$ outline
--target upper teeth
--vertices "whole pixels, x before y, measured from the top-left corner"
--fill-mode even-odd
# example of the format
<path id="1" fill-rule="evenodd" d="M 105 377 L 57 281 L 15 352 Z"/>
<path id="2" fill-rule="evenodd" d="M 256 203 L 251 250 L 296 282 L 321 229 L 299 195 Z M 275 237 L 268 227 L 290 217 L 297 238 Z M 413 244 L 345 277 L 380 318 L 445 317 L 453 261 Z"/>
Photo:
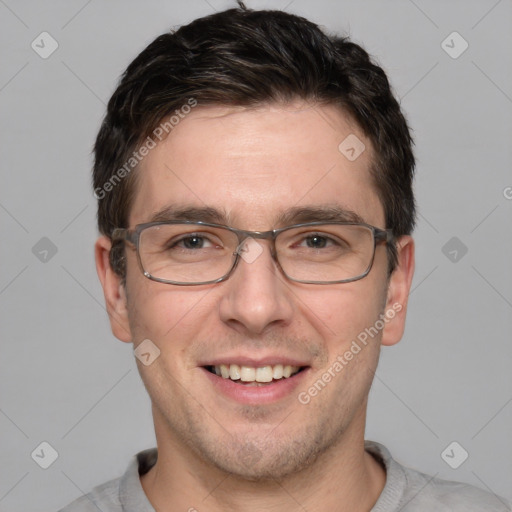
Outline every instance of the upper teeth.
<path id="1" fill-rule="evenodd" d="M 240 380 L 244 382 L 270 382 L 274 379 L 288 378 L 299 371 L 300 367 L 296 366 L 278 364 L 273 366 L 254 367 L 244 366 L 240 366 L 236 364 L 225 365 L 224 364 L 214 366 L 215 373 L 219 376 L 233 380 Z"/>

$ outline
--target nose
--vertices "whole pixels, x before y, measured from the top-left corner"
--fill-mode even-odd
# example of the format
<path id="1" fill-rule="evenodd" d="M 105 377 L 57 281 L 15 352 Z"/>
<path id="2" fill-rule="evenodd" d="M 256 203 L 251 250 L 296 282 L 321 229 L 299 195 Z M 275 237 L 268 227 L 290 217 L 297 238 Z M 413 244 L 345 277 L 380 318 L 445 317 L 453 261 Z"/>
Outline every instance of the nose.
<path id="1" fill-rule="evenodd" d="M 290 289 L 272 256 L 267 242 L 257 241 L 249 237 L 244 243 L 240 251 L 240 258 L 237 267 L 229 278 L 223 284 L 223 294 L 220 305 L 220 316 L 223 321 L 243 334 L 261 334 L 270 327 L 280 324 L 284 326 L 291 322 L 293 311 L 293 295 Z"/>

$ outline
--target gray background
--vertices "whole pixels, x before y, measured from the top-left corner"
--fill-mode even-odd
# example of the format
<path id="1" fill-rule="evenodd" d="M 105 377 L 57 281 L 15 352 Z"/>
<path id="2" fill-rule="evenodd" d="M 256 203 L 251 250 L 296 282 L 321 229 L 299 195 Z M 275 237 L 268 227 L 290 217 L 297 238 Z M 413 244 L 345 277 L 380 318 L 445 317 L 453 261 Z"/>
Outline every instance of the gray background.
<path id="1" fill-rule="evenodd" d="M 0 49 L 1 164 L 0 217 L 2 228 L 0 292 L 1 330 L 0 424 L 1 434 L 0 510 L 18 512 L 55 510 L 94 486 L 121 473 L 134 453 L 154 444 L 149 402 L 135 367 L 130 345 L 119 342 L 111 335 L 93 262 L 95 203 L 90 186 L 91 146 L 117 78 L 136 54 L 161 32 L 233 4 L 222 0 L 156 1 L 51 0 L 47 2 L 0 0 Z M 248 0 L 248 6 L 281 8 L 305 16 L 333 31 L 347 33 L 367 48 L 387 71 L 414 130 L 418 163 L 416 189 L 420 215 L 417 231 L 417 267 L 405 337 L 397 347 L 383 349 L 381 362 L 371 395 L 367 437 L 385 443 L 399 461 L 440 477 L 465 481 L 512 499 L 512 391 L 511 372 L 512 282 L 511 189 L 512 80 L 512 4 L 511 0 L 448 1 L 404 0 L 388 1 L 278 0 L 271 2 Z M 448 466 L 439 454 L 454 440 L 470 454 L 457 470 Z M 30 454 L 44 440 L 60 454 L 46 471 L 36 464 Z M 48 31 L 60 47 L 44 60 L 30 46 L 42 31 Z M 456 60 L 447 54 L 440 43 L 455 30 L 470 44 Z M 461 49 L 461 40 L 447 39 L 452 52 Z M 50 238 L 58 252 L 45 254 L 49 244 L 40 238 Z M 457 447 L 451 460 L 461 457 Z"/>

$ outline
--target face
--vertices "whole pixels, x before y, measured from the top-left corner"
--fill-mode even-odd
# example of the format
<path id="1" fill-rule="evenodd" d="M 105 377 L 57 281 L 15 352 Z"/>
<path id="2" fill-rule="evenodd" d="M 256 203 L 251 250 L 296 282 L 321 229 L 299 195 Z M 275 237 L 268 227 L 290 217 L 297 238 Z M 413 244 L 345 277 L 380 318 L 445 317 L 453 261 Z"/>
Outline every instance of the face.
<path id="1" fill-rule="evenodd" d="M 138 361 L 140 372 L 152 400 L 158 445 L 188 453 L 205 464 L 248 478 L 279 478 L 300 470 L 341 444 L 352 442 L 363 434 L 367 398 L 381 345 L 397 342 L 403 330 L 407 292 L 412 274 L 412 242 L 405 237 L 401 244 L 399 269 L 388 279 L 386 245 L 378 244 L 372 269 L 365 278 L 351 283 L 322 285 L 296 283 L 285 278 L 272 258 L 269 241 L 258 241 L 263 250 L 255 259 L 241 259 L 232 276 L 220 283 L 196 286 L 176 286 L 147 280 L 138 267 L 135 250 L 127 243 L 127 274 L 125 287 L 104 263 L 109 243 L 99 240 L 97 247 L 98 264 L 115 335 L 137 345 L 147 338 L 158 347 L 161 355 L 146 367 Z M 311 211 L 309 221 L 321 220 L 321 210 L 337 209 L 384 229 L 384 212 L 369 173 L 372 156 L 371 144 L 356 127 L 335 107 L 298 105 L 273 105 L 253 110 L 200 106 L 177 124 L 170 136 L 149 153 L 138 170 L 137 190 L 130 215 L 130 227 L 152 220 L 158 211 L 194 209 L 194 220 L 213 221 L 241 229 L 263 231 L 282 227 L 283 216 L 292 225 L 296 210 Z M 236 365 L 248 367 L 247 376 L 255 369 L 271 366 L 273 381 L 262 384 L 245 384 L 211 372 L 223 364 L 236 379 Z M 337 148 L 350 133 L 364 141 L 367 150 L 351 162 Z M 301 370 L 288 378 L 279 378 L 281 365 Z M 378 332 L 362 343 L 361 333 L 377 324 Z M 393 308 L 393 319 L 378 322 L 382 315 Z M 205 215 L 205 209 L 216 212 L 214 219 Z M 343 356 L 352 346 L 352 358 Z"/>

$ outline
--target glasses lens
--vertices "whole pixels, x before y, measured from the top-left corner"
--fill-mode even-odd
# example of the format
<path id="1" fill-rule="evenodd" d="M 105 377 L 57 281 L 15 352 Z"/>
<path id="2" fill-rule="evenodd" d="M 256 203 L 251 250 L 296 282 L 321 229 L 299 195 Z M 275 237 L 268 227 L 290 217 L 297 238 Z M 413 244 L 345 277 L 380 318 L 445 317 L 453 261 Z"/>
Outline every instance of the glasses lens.
<path id="1" fill-rule="evenodd" d="M 358 225 L 348 225 L 326 224 L 325 225 L 305 226 L 290 229 L 280 233 L 276 241 L 276 248 L 279 262 L 283 270 L 288 277 L 297 281 L 312 282 L 331 282 L 349 280 L 353 280 L 366 274 L 371 264 L 374 248 L 373 232 L 370 228 Z"/>
<path id="2" fill-rule="evenodd" d="M 196 224 L 161 224 L 146 228 L 140 232 L 139 251 L 142 266 L 146 274 L 157 279 L 178 283 L 203 283 L 217 280 L 229 272 L 235 258 L 234 253 L 237 247 L 237 236 L 229 230 Z"/>

